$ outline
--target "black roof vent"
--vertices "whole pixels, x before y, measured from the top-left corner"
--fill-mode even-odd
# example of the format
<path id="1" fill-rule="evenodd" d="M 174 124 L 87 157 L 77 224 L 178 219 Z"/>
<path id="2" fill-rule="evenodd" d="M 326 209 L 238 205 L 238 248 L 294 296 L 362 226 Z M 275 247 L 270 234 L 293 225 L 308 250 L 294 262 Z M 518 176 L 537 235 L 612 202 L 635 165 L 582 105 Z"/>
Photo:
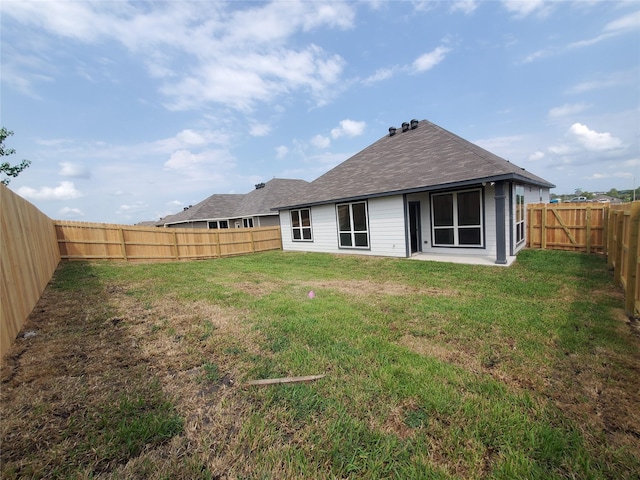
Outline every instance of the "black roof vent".
<path id="1" fill-rule="evenodd" d="M 412 129 L 416 129 L 418 126 L 419 121 L 416 119 L 412 119 L 410 123 L 410 128 Z"/>
<path id="2" fill-rule="evenodd" d="M 260 184 L 255 184 L 255 188 L 256 190 L 261 189 L 265 187 L 265 183 L 258 183 Z"/>
<path id="3" fill-rule="evenodd" d="M 394 136 L 396 134 L 396 130 L 398 130 L 394 127 L 389 127 L 388 132 L 389 130 L 389 136 Z"/>
<path id="4" fill-rule="evenodd" d="M 410 126 L 410 124 L 406 122 L 403 122 L 402 125 L 402 132 L 405 132 L 409 130 Z"/>

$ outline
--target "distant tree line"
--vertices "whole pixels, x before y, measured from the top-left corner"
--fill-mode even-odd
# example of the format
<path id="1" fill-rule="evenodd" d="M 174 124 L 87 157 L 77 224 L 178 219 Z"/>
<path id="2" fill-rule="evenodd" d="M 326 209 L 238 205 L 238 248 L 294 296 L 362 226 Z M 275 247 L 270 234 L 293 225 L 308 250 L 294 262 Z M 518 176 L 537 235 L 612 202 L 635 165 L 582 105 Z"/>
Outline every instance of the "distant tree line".
<path id="1" fill-rule="evenodd" d="M 615 188 L 610 189 L 608 192 L 589 192 L 577 188 L 573 194 L 551 194 L 551 199 L 558 199 L 562 202 L 569 202 L 572 198 L 579 197 L 584 197 L 588 200 L 593 200 L 603 195 L 620 200 L 624 203 L 630 202 L 636 200 L 640 200 L 640 186 L 634 190 L 633 189 L 625 190 L 619 190 Z"/>

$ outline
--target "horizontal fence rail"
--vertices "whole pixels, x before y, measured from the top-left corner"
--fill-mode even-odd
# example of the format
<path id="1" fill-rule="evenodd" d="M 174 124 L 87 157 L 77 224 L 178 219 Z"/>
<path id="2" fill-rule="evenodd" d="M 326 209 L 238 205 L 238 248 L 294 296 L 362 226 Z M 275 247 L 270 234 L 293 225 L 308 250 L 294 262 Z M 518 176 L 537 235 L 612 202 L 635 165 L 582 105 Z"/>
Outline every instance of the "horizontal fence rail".
<path id="1" fill-rule="evenodd" d="M 54 221 L 56 233 L 62 260 L 118 260 L 134 262 L 181 261 L 226 257 L 282 249 L 280 227 L 264 227 L 240 229 L 190 229 L 143 227 L 109 224 L 63 221 Z"/>

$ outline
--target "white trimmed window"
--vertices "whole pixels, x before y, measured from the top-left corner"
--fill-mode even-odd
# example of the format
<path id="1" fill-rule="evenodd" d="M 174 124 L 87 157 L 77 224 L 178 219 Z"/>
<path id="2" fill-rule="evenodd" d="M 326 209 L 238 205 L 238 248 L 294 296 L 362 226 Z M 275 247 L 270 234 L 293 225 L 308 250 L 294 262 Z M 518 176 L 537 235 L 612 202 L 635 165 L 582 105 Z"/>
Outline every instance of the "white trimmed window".
<path id="1" fill-rule="evenodd" d="M 303 209 L 291 210 L 291 217 L 292 239 L 294 241 L 313 241 L 312 233 L 310 209 Z"/>
<path id="2" fill-rule="evenodd" d="M 339 244 L 339 248 L 354 248 L 369 249 L 369 243 L 368 223 L 367 206 L 367 202 L 356 202 L 352 203 L 342 204 L 337 205 L 338 228 Z"/>
<path id="3" fill-rule="evenodd" d="M 525 195 L 524 186 L 520 185 L 516 185 L 515 189 L 516 209 L 515 215 L 516 223 L 515 227 L 516 229 L 516 244 L 524 243 L 525 237 Z"/>
<path id="4" fill-rule="evenodd" d="M 244 218 L 243 221 L 243 227 L 246 228 L 253 228 L 253 218 Z"/>
<path id="5" fill-rule="evenodd" d="M 208 224 L 208 228 L 211 229 L 225 229 L 229 228 L 228 225 L 228 221 L 226 220 L 222 220 L 218 221 L 209 221 Z"/>
<path id="6" fill-rule="evenodd" d="M 432 237 L 434 246 L 453 247 L 484 247 L 482 193 L 480 189 L 472 190 L 437 194 L 433 194 L 431 198 L 432 218 Z"/>

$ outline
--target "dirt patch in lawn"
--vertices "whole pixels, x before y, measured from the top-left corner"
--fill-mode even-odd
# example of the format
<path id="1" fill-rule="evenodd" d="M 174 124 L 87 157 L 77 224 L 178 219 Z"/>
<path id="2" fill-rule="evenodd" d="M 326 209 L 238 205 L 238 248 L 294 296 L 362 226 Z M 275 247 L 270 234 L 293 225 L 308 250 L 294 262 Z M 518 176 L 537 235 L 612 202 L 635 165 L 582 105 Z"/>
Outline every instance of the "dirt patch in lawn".
<path id="1" fill-rule="evenodd" d="M 164 298 L 156 302 L 139 301 L 125 289 L 114 285 L 89 294 L 47 288 L 2 364 L 0 397 L 2 478 L 90 477 L 95 478 L 167 478 L 222 478 L 239 461 L 236 435 L 250 407 L 236 393 L 242 379 L 245 356 L 268 355 L 260 350 L 258 332 L 246 326 L 244 311 L 200 302 L 185 304 L 171 298 Z M 137 423 L 160 426 L 156 434 L 135 431 Z M 122 417 L 117 423 L 109 421 Z M 141 436 L 137 445 L 135 435 Z"/>

